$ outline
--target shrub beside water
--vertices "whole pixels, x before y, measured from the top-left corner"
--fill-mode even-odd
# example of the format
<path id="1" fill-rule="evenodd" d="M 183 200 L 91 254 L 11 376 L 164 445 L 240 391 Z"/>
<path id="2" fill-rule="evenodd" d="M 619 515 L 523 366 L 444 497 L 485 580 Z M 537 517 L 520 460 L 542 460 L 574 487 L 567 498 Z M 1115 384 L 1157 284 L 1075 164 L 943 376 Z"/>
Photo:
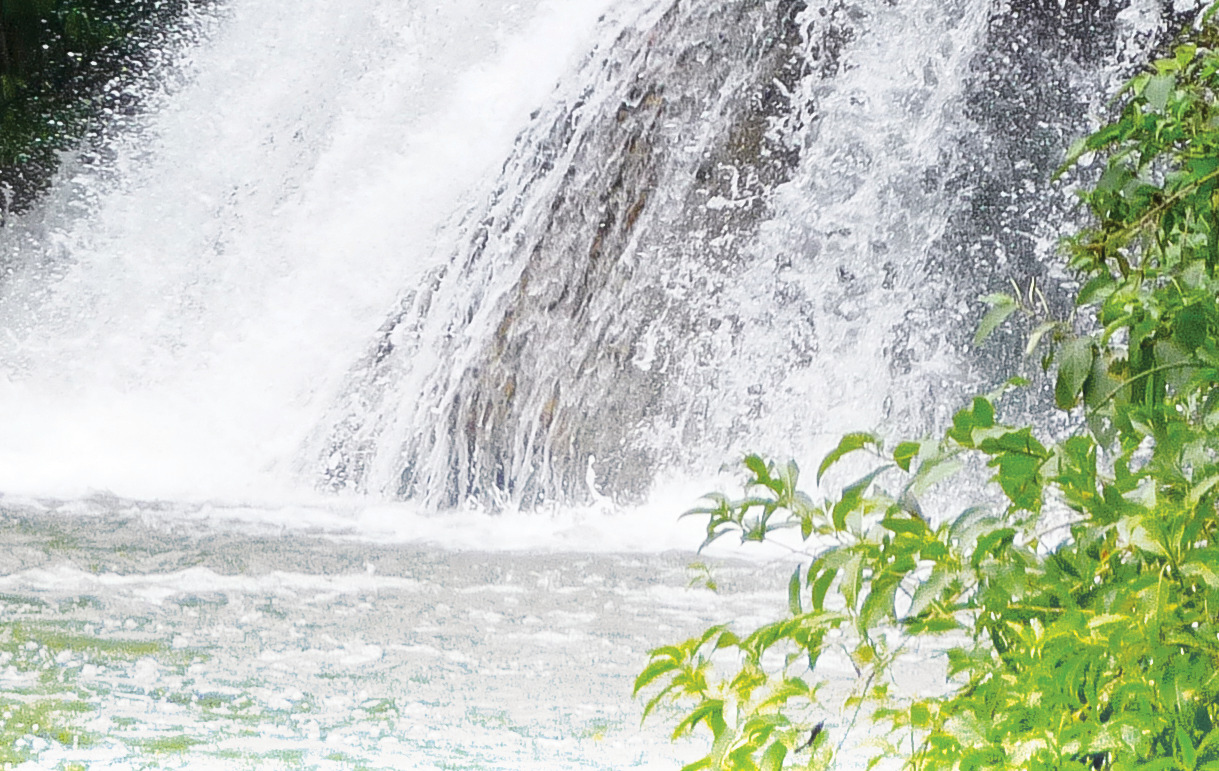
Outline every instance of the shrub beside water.
<path id="1" fill-rule="evenodd" d="M 205 0 L 6 0 L 0 4 L 0 190 L 4 213 L 25 209 L 48 184 L 58 164 L 59 153 L 75 146 L 81 139 L 98 138 L 108 118 L 133 113 L 139 100 L 133 83 L 167 56 L 177 44 L 172 37 L 189 8 L 201 6 Z"/>
<path id="2" fill-rule="evenodd" d="M 713 494 L 695 513 L 707 518 L 707 543 L 731 532 L 745 541 L 763 541 L 778 529 L 798 529 L 809 560 L 790 577 L 788 613 L 754 630 L 714 626 L 695 639 L 654 650 L 634 689 L 647 696 L 645 715 L 678 707 L 674 737 L 697 732 L 709 735 L 709 751 L 685 769 L 827 768 L 853 728 L 872 738 L 861 748 L 870 766 L 885 761 L 919 769 L 1079 769 L 1219 771 L 1219 308 L 1219 36 L 1212 7 L 1171 53 L 1124 86 L 1121 116 L 1071 148 L 1067 163 L 1101 163 L 1100 180 L 1080 194 L 1092 224 L 1064 240 L 1064 253 L 1080 285 L 1072 318 L 1044 318 L 1028 297 L 991 295 L 978 342 L 1015 313 L 1033 317 L 1028 352 L 1042 351 L 1055 372 L 1055 401 L 1075 427 L 1067 436 L 1050 437 L 1001 420 L 1003 392 L 1024 385 L 1017 380 L 968 404 L 939 438 L 892 443 L 866 433 L 847 435 L 817 469 L 818 480 L 847 454 L 872 453 L 875 469 L 820 503 L 799 490 L 799 469 L 750 456 L 743 497 Z M 1003 504 L 960 507 L 926 520 L 917 502 L 925 493 L 984 463 Z M 914 650 L 935 653 L 945 677 L 939 694 L 906 694 L 893 685 L 899 656 Z M 827 653 L 833 651 L 858 676 L 846 703 L 823 696 Z"/>

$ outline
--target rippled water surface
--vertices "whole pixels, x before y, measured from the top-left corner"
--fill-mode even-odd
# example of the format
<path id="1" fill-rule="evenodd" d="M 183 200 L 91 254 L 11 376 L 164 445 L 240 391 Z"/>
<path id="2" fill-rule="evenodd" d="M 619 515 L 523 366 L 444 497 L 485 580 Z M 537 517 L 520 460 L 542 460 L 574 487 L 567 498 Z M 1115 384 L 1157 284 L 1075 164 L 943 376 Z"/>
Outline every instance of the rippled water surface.
<path id="1" fill-rule="evenodd" d="M 670 746 L 661 721 L 639 730 L 640 706 L 629 693 L 649 649 L 694 634 L 707 624 L 733 617 L 746 623 L 784 607 L 780 587 L 758 584 L 755 566 L 737 563 L 717 565 L 718 594 L 691 584 L 690 554 L 518 553 L 372 543 L 349 536 L 191 519 L 110 501 L 56 507 L 9 507 L 0 515 L 0 700 L 5 738 L 16 747 L 5 760 L 26 769 L 230 768 L 555 769 L 675 768 L 696 757 L 691 746 Z"/>

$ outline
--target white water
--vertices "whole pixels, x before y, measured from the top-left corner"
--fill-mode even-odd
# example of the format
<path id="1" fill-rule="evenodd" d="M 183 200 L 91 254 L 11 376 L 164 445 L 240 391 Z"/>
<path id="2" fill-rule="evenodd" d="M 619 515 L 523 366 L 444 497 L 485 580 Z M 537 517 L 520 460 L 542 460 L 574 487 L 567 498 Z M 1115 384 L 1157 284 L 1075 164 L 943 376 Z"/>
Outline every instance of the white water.
<path id="1" fill-rule="evenodd" d="M 193 56 L 190 84 L 120 148 L 118 181 L 110 185 L 84 171 L 71 180 L 87 214 L 65 206 L 29 228 L 34 245 L 18 255 L 18 264 L 41 252 L 50 265 L 21 272 L 4 286 L 2 354 L 7 377 L 0 384 L 0 489 L 11 492 L 69 497 L 96 490 L 132 497 L 272 499 L 301 488 L 285 463 L 398 291 L 427 268 L 437 230 L 473 184 L 501 162 L 515 134 L 565 70 L 587 49 L 606 2 L 364 2 L 321 13 L 285 13 L 281 2 L 234 2 L 215 40 Z"/>
<path id="2" fill-rule="evenodd" d="M 313 501 L 329 465 L 365 453 L 368 467 L 342 485 L 378 499 L 397 497 L 404 466 L 411 467 L 424 501 L 523 499 L 512 478 L 539 477 L 533 498 L 598 502 L 619 492 L 604 483 L 610 471 L 637 493 L 652 481 L 685 495 L 724 460 L 751 449 L 799 457 L 807 468 L 843 430 L 922 431 L 941 421 L 973 378 L 958 345 L 976 315 L 975 291 L 933 260 L 939 243 L 965 215 L 972 183 L 926 186 L 929 173 L 948 181 L 968 162 L 967 85 L 993 9 L 988 2 L 814 5 L 797 18 L 796 58 L 813 71 L 775 86 L 791 102 L 789 113 L 767 117 L 761 154 L 791 148 L 799 157 L 771 189 L 750 179 L 746 150 L 723 155 L 722 137 L 740 129 L 727 94 L 748 97 L 748 69 L 717 85 L 702 114 L 680 116 L 682 94 L 708 88 L 663 58 L 697 45 L 657 21 L 669 4 L 634 0 L 422 1 L 360 0 L 340 8 L 289 13 L 268 0 L 232 0 L 210 39 L 164 80 L 184 83 L 112 148 L 115 158 L 96 169 L 67 163 L 48 204 L 1 233 L 8 274 L 0 289 L 0 489 L 9 494 L 69 498 L 100 492 L 131 498 L 271 504 Z M 607 191 L 581 179 L 615 159 L 614 114 L 633 78 L 667 87 L 677 109 L 654 127 L 660 190 L 642 187 L 647 202 L 614 270 L 573 320 L 536 311 L 551 289 L 535 279 L 528 306 L 511 306 L 521 275 L 535 271 L 570 295 L 597 221 L 579 218 L 569 252 L 539 225 L 564 196 L 595 203 Z M 389 327 L 394 356 L 367 363 L 380 328 L 438 269 L 446 270 L 420 319 Z M 548 178 L 531 182 L 533 156 L 547 149 L 548 121 L 568 122 L 582 146 L 562 149 Z M 507 229 L 471 253 L 483 215 Z M 526 353 L 504 362 L 486 352 L 504 337 Z M 448 424 L 477 426 L 475 455 Z M 472 482 L 451 479 L 462 462 L 474 468 Z M 694 169 L 707 158 L 717 162 L 697 185 Z M 490 458 L 510 480 L 488 483 Z M 752 208 L 762 213 L 734 224 L 732 211 Z"/>
<path id="3" fill-rule="evenodd" d="M 649 649 L 668 640 L 684 639 L 725 615 L 753 623 L 784 605 L 782 588 L 763 584 L 740 565 L 716 570 L 722 593 L 691 587 L 682 555 L 520 555 L 410 548 L 296 532 L 288 538 L 260 527 L 231 529 L 209 522 L 167 522 L 166 511 L 111 503 L 108 507 L 77 506 L 71 514 L 46 510 L 0 513 L 0 535 L 9 546 L 0 558 L 0 746 L 12 735 L 10 702 L 51 698 L 80 707 L 69 722 L 85 740 L 55 742 L 44 725 L 17 739 L 16 749 L 32 756 L 21 770 L 63 769 L 70 764 L 112 771 L 147 768 L 218 769 L 605 769 L 678 767 L 698 750 L 691 742 L 670 746 L 663 721 L 639 727 L 639 705 L 629 698 L 630 683 Z M 12 627 L 154 646 L 114 655 L 78 643 L 62 650 L 31 643 L 13 649 L 6 636 Z"/>
<path id="4" fill-rule="evenodd" d="M 924 189 L 928 170 L 950 177 L 962 162 L 960 137 L 977 128 L 962 118 L 970 62 L 987 27 L 989 5 L 969 2 L 891 8 L 869 1 L 856 7 L 813 6 L 791 24 L 792 61 L 803 74 L 795 78 L 753 50 L 786 33 L 773 4 L 726 3 L 717 11 L 698 5 L 657 3 L 570 74 L 521 138 L 499 177 L 458 227 L 446 271 L 405 297 L 378 339 L 386 349 L 369 353 L 311 448 L 333 486 L 393 496 L 405 490 L 429 502 L 452 506 L 468 498 L 515 503 L 640 491 L 656 468 L 704 472 L 750 448 L 813 459 L 841 431 L 876 426 L 920 430 L 935 417 L 928 391 L 949 403 L 963 378 L 951 333 L 969 323 L 971 291 L 929 263 L 937 242 L 962 210 L 968 189 Z M 732 17 L 733 31 L 720 33 L 720 16 Z"/>
<path id="5" fill-rule="evenodd" d="M 265 502 L 310 499 L 320 464 L 306 440 L 333 418 L 327 411 L 388 310 L 465 236 L 448 221 L 476 204 L 534 110 L 595 45 L 604 46 L 650 4 L 601 0 L 558 2 L 356 3 L 335 12 L 286 14 L 276 3 L 242 0 L 229 5 L 215 38 L 188 58 L 187 84 L 137 131 L 118 140 L 118 158 L 103 174 L 67 167 L 49 209 L 7 233 L 17 272 L 3 286 L 0 403 L 0 491 L 66 499 L 99 491 L 131 498 Z M 673 352 L 672 421 L 639 427 L 635 441 L 654 441 L 660 458 L 688 464 L 696 453 L 726 456 L 754 446 L 802 455 L 821 450 L 834 432 L 877 425 L 892 412 L 885 350 L 930 281 L 920 263 L 957 205 L 952 199 L 907 201 L 923 167 L 943 160 L 967 59 L 986 17 L 983 3 L 910 16 L 895 14 L 884 29 L 860 30 L 838 88 L 825 95 L 825 80 L 806 78 L 796 99 L 817 99 L 818 132 L 789 140 L 804 145 L 806 160 L 776 198 L 777 215 L 761 236 L 777 250 L 824 250 L 823 264 L 779 275 L 764 247 L 743 276 L 710 304 L 666 268 L 674 302 L 713 317 L 728 315 L 752 334 L 799 338 L 808 332 L 752 296 L 751 282 L 769 292 L 803 292 L 817 305 L 819 351 L 811 368 L 702 330 L 696 347 Z M 427 382 L 403 374 L 383 423 L 399 424 L 381 443 L 381 477 L 369 489 L 393 495 L 397 446 L 429 428 L 425 420 L 441 408 L 423 397 Z M 444 316 L 413 368 L 459 374 L 474 353 L 449 358 L 444 348 L 481 345 L 477 336 L 454 341 Z M 955 367 L 938 329 L 917 339 L 920 380 L 938 380 Z M 897 288 L 879 294 L 874 245 L 890 242 L 901 269 Z M 803 427 L 787 419 L 789 404 L 823 401 L 826 413 Z M 681 349 L 682 327 L 663 327 L 642 330 L 645 342 Z M 463 280 L 509 287 L 517 267 L 504 266 Z M 824 286 L 823 274 L 838 269 L 859 278 L 847 287 Z M 767 417 L 742 435 L 740 412 L 760 409 Z M 415 402 L 424 419 L 402 424 L 393 414 Z M 901 100 L 928 102 L 917 114 L 888 113 Z M 927 66 L 941 72 L 935 88 L 923 85 Z M 733 364 L 722 375 L 707 366 L 718 358 Z M 938 321 L 962 324 L 964 306 Z M 650 368 L 647 351 L 637 354 L 635 368 Z"/>

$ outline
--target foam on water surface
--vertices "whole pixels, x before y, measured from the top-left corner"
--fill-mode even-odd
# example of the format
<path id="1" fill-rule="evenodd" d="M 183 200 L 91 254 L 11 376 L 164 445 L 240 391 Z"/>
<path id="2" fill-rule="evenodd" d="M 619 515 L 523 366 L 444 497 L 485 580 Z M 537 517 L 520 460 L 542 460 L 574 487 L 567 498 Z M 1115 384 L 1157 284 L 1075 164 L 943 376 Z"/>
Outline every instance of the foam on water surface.
<path id="1" fill-rule="evenodd" d="M 755 623 L 784 605 L 784 591 L 760 581 L 747 566 L 726 564 L 717 569 L 720 593 L 690 585 L 686 555 L 556 555 L 454 551 L 341 540 L 319 535 L 263 535 L 211 525 L 204 534 L 180 524 L 143 521 L 136 513 L 15 514 L 0 515 L 0 536 L 11 546 L 0 560 L 0 611 L 5 628 L 29 640 L 0 664 L 9 691 L 77 704 L 71 723 L 84 737 L 73 746 L 44 740 L 35 729 L 28 740 L 38 769 L 82 762 L 91 768 L 268 768 L 578 768 L 603 769 L 672 767 L 692 748 L 669 745 L 662 726 L 638 729 L 639 705 L 625 696 L 648 649 L 693 634 L 719 617 Z"/>

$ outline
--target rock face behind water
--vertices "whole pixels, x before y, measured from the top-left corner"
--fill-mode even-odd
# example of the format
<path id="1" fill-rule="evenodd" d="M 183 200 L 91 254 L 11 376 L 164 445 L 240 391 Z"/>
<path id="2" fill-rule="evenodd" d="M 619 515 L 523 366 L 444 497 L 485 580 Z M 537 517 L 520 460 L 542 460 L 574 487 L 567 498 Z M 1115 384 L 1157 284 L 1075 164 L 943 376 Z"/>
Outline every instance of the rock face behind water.
<path id="1" fill-rule="evenodd" d="M 431 415 L 431 431 L 404 438 L 395 455 L 397 494 L 422 495 L 444 506 L 481 496 L 528 505 L 552 496 L 586 497 L 589 456 L 596 456 L 596 486 L 628 497 L 644 491 L 657 458 L 636 435 L 640 426 L 680 401 L 667 388 L 703 323 L 681 298 L 686 291 L 714 291 L 715 276 L 739 270 L 739 247 L 767 213 L 766 192 L 789 177 L 799 153 L 780 123 L 799 118 L 789 96 L 810 65 L 833 67 L 835 39 L 850 32 L 828 29 L 823 62 L 808 62 L 797 23 L 801 3 L 745 1 L 717 4 L 670 3 L 657 18 L 626 28 L 607 50 L 593 53 L 579 75 L 587 87 L 536 116 L 533 128 L 521 136 L 485 209 L 470 213 L 460 228 L 469 235 L 448 267 L 406 300 L 384 329 L 349 398 L 360 405 L 336 431 L 326 478 L 334 488 L 386 483 L 375 471 L 388 427 L 366 423 L 391 404 L 363 402 L 402 397 L 391 381 L 419 364 L 421 340 L 448 342 L 417 403 L 396 408 Z M 663 333 L 647 334 L 664 317 Z"/>
<path id="2" fill-rule="evenodd" d="M 536 114 L 481 204 L 453 223 L 446 265 L 404 295 L 353 374 L 317 447 L 326 487 L 416 498 L 442 508 L 474 500 L 493 505 L 534 506 L 549 500 L 638 499 L 663 468 L 699 469 L 746 445 L 787 453 L 799 438 L 839 429 L 814 414 L 824 405 L 850 399 L 867 407 L 855 429 L 890 421 L 908 430 L 934 420 L 927 402 L 951 401 L 951 389 L 925 374 L 942 372 L 968 336 L 980 276 L 995 268 L 969 249 L 982 236 L 1009 240 L 1013 221 L 1028 235 L 1029 206 L 996 211 L 994 190 L 1045 173 L 1047 164 L 1021 161 L 1004 142 L 987 139 L 1011 115 L 983 105 L 993 73 L 1011 63 L 980 53 L 1018 27 L 996 21 L 1031 11 L 965 1 L 943 3 L 840 2 L 811 7 L 793 0 L 733 0 L 707 4 L 668 0 L 625 22 L 605 21 L 615 31 Z M 1035 4 L 1040 26 L 1052 29 L 1047 49 L 1011 54 L 1094 65 L 1094 50 L 1114 47 L 1117 11 L 1096 11 L 1094 25 L 1053 27 L 1053 4 Z M 1057 143 L 1081 121 L 1086 99 L 1017 105 L 1047 127 L 1034 140 Z M 1016 151 L 1051 156 L 1061 150 L 1023 143 Z M 1015 266 L 1027 273 L 1039 256 L 1030 251 Z M 1095 47 L 1084 56 L 1076 50 L 1084 37 Z"/>

